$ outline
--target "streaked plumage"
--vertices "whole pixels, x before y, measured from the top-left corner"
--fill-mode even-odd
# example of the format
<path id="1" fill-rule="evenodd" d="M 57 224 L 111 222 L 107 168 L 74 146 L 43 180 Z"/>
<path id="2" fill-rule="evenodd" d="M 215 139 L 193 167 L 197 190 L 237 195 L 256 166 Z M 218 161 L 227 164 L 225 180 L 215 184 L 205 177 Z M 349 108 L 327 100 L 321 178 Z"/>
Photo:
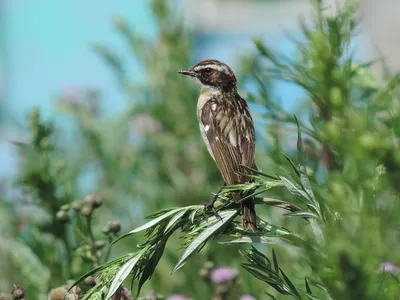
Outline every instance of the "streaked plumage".
<path id="1" fill-rule="evenodd" d="M 226 185 L 232 185 L 251 181 L 248 177 L 237 174 L 237 171 L 247 174 L 247 170 L 239 165 L 244 165 L 255 168 L 254 158 L 255 148 L 255 142 L 254 125 L 246 101 L 237 93 L 236 82 L 236 78 L 229 66 L 216 60 L 204 60 L 195 65 L 192 69 L 179 71 L 181 74 L 188 75 L 195 79 L 200 88 L 200 94 L 197 106 L 197 115 L 203 139 L 223 178 Z M 253 198 L 243 201 L 242 208 L 243 229 L 249 228 L 256 232 L 256 217 Z M 237 192 L 232 195 L 237 201 L 239 197 Z"/>

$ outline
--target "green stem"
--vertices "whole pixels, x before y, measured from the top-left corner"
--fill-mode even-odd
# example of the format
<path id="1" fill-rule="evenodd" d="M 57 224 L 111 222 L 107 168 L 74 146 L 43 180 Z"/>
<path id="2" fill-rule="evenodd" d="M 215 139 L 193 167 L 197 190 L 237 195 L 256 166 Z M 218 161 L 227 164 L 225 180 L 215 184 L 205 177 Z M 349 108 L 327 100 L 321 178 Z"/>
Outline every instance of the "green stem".
<path id="1" fill-rule="evenodd" d="M 91 222 L 92 220 L 91 215 L 87 216 L 86 218 L 88 230 L 88 233 L 90 241 L 92 254 L 95 259 L 96 263 L 96 266 L 100 265 L 100 259 L 98 255 L 97 256 L 97 251 L 96 247 L 95 240 L 92 229 Z"/>

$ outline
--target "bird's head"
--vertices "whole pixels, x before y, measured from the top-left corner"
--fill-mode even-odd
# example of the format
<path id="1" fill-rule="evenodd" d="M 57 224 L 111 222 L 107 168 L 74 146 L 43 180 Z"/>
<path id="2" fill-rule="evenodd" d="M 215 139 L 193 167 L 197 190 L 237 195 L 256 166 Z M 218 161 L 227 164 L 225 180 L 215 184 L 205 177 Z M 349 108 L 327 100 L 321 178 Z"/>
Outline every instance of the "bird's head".
<path id="1" fill-rule="evenodd" d="M 179 71 L 180 74 L 186 75 L 192 77 L 200 87 L 201 91 L 215 90 L 224 91 L 224 92 L 229 91 L 236 90 L 236 78 L 233 72 L 229 66 L 217 60 L 203 60 L 198 63 L 190 69 L 184 70 Z"/>

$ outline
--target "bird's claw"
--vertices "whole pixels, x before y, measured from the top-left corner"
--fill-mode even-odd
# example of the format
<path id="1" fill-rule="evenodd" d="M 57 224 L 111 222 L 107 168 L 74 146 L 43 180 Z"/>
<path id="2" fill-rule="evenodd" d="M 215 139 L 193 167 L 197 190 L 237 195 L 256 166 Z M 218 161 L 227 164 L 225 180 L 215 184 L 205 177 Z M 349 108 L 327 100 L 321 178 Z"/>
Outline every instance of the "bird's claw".
<path id="1" fill-rule="evenodd" d="M 222 221 L 222 218 L 215 209 L 214 207 L 214 203 L 215 203 L 218 197 L 218 194 L 215 194 L 212 199 L 208 202 L 204 203 L 204 212 L 210 212 L 217 218 Z"/>

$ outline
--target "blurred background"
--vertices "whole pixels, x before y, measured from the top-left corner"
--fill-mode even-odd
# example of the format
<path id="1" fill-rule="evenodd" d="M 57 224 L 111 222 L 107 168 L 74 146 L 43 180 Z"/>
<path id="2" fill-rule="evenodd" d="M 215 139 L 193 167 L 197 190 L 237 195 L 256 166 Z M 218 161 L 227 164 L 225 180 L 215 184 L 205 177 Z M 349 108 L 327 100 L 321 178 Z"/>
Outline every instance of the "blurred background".
<path id="1" fill-rule="evenodd" d="M 57 232 L 48 229 L 46 224 L 56 224 L 56 214 L 61 206 L 84 198 L 90 194 L 100 195 L 104 202 L 93 221 L 95 234 L 100 236 L 103 225 L 112 220 L 119 220 L 123 233 L 142 223 L 145 216 L 167 207 L 196 204 L 206 202 L 222 183 L 219 174 L 201 142 L 195 112 L 197 89 L 191 82 L 179 77 L 176 71 L 191 66 L 201 59 L 212 58 L 220 60 L 231 66 L 239 78 L 241 95 L 248 100 L 257 125 L 258 159 L 263 169 L 273 169 L 280 161 L 263 157 L 265 149 L 272 148 L 274 134 L 265 129 L 265 107 L 250 96 L 257 91 L 256 80 L 247 74 L 257 71 L 253 38 L 259 38 L 281 54 L 295 58 L 299 55 L 297 46 L 287 36 L 303 39 L 299 22 L 311 23 L 316 17 L 309 0 L 201 0 L 168 0 L 169 10 L 163 1 L 138 0 L 132 1 L 100 1 L 2 0 L 0 10 L 0 182 L 1 200 L 0 233 L 3 243 L 0 250 L 2 264 L 13 271 L 0 279 L 0 290 L 7 290 L 11 283 L 18 282 L 39 299 L 43 299 L 50 289 L 76 278 L 90 268 L 70 257 L 65 261 L 63 252 L 77 248 L 75 233 L 69 225 Z M 397 13 L 400 9 L 400 2 L 395 0 L 365 0 L 360 3 L 356 18 L 360 23 L 351 45 L 357 60 L 367 61 L 383 57 L 387 66 L 395 73 L 400 70 L 400 20 Z M 204 287 L 194 284 L 205 261 L 213 261 L 215 265 L 238 269 L 238 264 L 219 252 L 217 244 L 214 250 L 206 250 L 179 274 L 169 275 L 178 257 L 176 251 L 179 239 L 167 249 L 167 258 L 161 261 L 159 271 L 144 290 L 156 290 L 164 294 L 185 293 L 199 297 Z M 295 113 L 304 118 L 308 116 L 306 93 L 295 84 L 266 78 L 267 96 L 286 111 Z M 236 295 L 251 293 L 256 296 L 262 292 L 261 285 L 243 274 Z M 138 241 L 134 237 L 115 248 L 111 257 L 133 251 Z M 324 1 L 327 11 L 334 13 L 345 1 Z M 38 153 L 27 153 L 25 145 L 35 143 L 31 137 L 39 138 Z M 38 122 L 51 122 L 49 134 L 41 137 Z M 282 143 L 281 151 L 295 151 L 295 142 L 289 139 Z M 382 67 L 378 65 L 372 68 L 377 77 L 383 74 Z M 40 282 L 36 278 L 38 271 L 43 275 Z M 231 247 L 233 258 L 238 249 Z M 60 244 L 58 239 L 71 241 Z"/>

